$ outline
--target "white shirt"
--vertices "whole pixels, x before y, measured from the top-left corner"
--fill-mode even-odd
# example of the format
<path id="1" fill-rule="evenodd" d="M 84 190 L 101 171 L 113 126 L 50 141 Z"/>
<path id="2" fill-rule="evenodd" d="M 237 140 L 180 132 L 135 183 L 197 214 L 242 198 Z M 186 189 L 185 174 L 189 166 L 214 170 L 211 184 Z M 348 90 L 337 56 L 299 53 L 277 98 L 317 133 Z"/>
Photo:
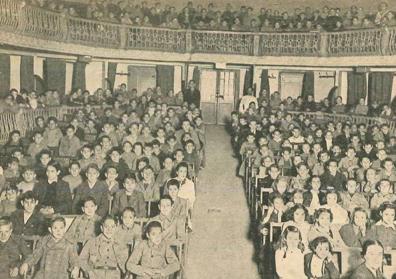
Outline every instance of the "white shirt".
<path id="1" fill-rule="evenodd" d="M 304 256 L 302 252 L 298 249 L 293 250 L 282 248 L 275 251 L 275 257 L 276 271 L 280 279 L 294 279 L 299 278 L 305 279 L 307 278 L 304 273 Z"/>
<path id="2" fill-rule="evenodd" d="M 187 200 L 190 208 L 192 209 L 195 201 L 195 188 L 194 183 L 190 180 L 186 178 L 185 181 L 180 187 L 178 194 L 179 197 Z"/>

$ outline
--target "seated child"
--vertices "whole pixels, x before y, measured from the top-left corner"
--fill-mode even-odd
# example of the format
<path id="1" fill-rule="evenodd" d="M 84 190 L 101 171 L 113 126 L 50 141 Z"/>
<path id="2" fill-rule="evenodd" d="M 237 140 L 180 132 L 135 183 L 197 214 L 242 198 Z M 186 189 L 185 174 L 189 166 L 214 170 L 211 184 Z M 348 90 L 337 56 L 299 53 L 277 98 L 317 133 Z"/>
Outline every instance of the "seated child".
<path id="1" fill-rule="evenodd" d="M 347 210 L 346 210 L 339 204 L 340 198 L 340 197 L 339 193 L 333 190 L 326 193 L 326 204 L 322 207 L 329 209 L 332 213 L 334 217 L 332 223 L 339 228 L 343 225 L 349 223 L 349 219 Z"/>
<path id="2" fill-rule="evenodd" d="M 353 212 L 355 208 L 360 207 L 367 209 L 369 208 L 369 205 L 367 200 L 363 193 L 357 192 L 358 188 L 358 186 L 355 180 L 353 179 L 348 179 L 346 186 L 347 190 L 340 193 L 341 199 L 341 203 L 342 207 L 348 211 L 349 213 Z"/>
<path id="3" fill-rule="evenodd" d="M 369 229 L 367 233 L 367 239 L 377 240 L 381 242 L 386 252 L 392 249 L 396 249 L 396 237 L 395 218 L 396 208 L 394 204 L 387 202 L 382 204 L 379 208 L 379 214 L 381 217 L 380 221 Z"/>
<path id="4" fill-rule="evenodd" d="M 26 245 L 24 240 L 20 237 L 13 234 L 13 227 L 12 223 L 8 217 L 0 217 L 0 274 L 0 278 L 5 279 L 18 278 L 19 268 L 22 263 L 30 253 L 29 249 Z"/>
<path id="5" fill-rule="evenodd" d="M 36 131 L 33 135 L 33 141 L 29 146 L 27 150 L 27 155 L 28 155 L 33 159 L 35 159 L 38 154 L 47 147 L 47 144 L 42 135 L 42 132 L 38 131 Z"/>
<path id="6" fill-rule="evenodd" d="M 92 146 L 88 144 L 86 144 L 80 149 L 81 159 L 77 162 L 79 162 L 80 166 L 82 172 L 85 172 L 87 167 L 91 164 L 96 162 L 95 158 L 93 158 L 93 153 Z M 103 162 L 102 167 L 104 163 L 104 159 L 102 157 Z"/>
<path id="7" fill-rule="evenodd" d="M 74 243 L 82 244 L 83 245 L 89 240 L 96 237 L 98 229 L 98 224 L 100 221 L 100 216 L 96 214 L 97 207 L 95 199 L 92 197 L 87 197 L 83 203 L 82 210 L 83 214 L 76 217 L 69 228 L 66 234 L 68 239 Z"/>
<path id="8" fill-rule="evenodd" d="M 133 169 L 133 163 L 135 160 L 136 155 L 133 152 L 133 147 L 131 142 L 127 141 L 124 141 L 122 145 L 123 152 L 121 156 L 121 157 L 127 165 L 130 171 L 131 170 Z"/>
<path id="9" fill-rule="evenodd" d="M 17 184 L 17 187 L 20 193 L 24 193 L 28 191 L 32 191 L 34 187 L 34 185 L 38 182 L 36 179 L 36 174 L 33 168 L 29 167 L 26 167 L 22 172 L 22 176 L 23 180 Z"/>
<path id="10" fill-rule="evenodd" d="M 302 245 L 303 243 L 305 247 L 308 247 L 308 233 L 311 227 L 311 226 L 308 222 L 308 211 L 304 206 L 300 204 L 296 204 L 290 209 L 286 212 L 286 218 L 284 219 L 288 220 L 283 224 L 283 226 L 282 230 L 284 231 L 287 227 L 291 226 L 295 227 L 299 230 L 301 237 Z"/>
<path id="11" fill-rule="evenodd" d="M 303 193 L 303 202 L 304 206 L 308 209 L 309 215 L 313 215 L 316 210 L 320 207 L 325 194 L 321 191 L 320 190 L 321 186 L 321 182 L 319 176 L 313 176 L 309 184 L 310 185 L 308 188 L 309 190 Z"/>
<path id="12" fill-rule="evenodd" d="M 161 168 L 159 159 L 153 154 L 153 146 L 151 142 L 150 143 L 146 143 L 144 146 L 144 156 L 148 158 L 149 160 L 149 165 L 153 168 L 154 174 L 155 172 L 156 176 Z"/>
<path id="13" fill-rule="evenodd" d="M 44 216 L 39 210 L 37 206 L 38 204 L 38 199 L 32 191 L 28 191 L 21 195 L 20 202 L 23 209 L 18 209 L 11 214 L 10 218 L 13 224 L 13 230 L 15 234 L 20 235 L 25 235 L 30 236 L 35 235 L 39 235 L 41 236 L 47 234 L 47 229 Z"/>
<path id="14" fill-rule="evenodd" d="M 162 238 L 170 244 L 179 243 L 184 243 L 186 235 L 185 232 L 185 228 L 186 220 L 177 216 L 172 215 L 172 207 L 173 201 L 170 196 L 164 195 L 160 200 L 159 204 L 159 208 L 160 214 L 150 219 L 149 222 L 156 221 L 160 222 L 163 230 L 162 234 Z"/>
<path id="15" fill-rule="evenodd" d="M 17 199 L 19 191 L 18 190 L 15 186 L 9 186 L 2 192 L 1 196 L 0 209 L 0 216 L 10 216 L 12 212 L 14 212 L 17 208 Z"/>
<path id="16" fill-rule="evenodd" d="M 173 161 L 173 159 L 169 156 L 165 156 L 163 162 L 163 167 L 159 172 L 155 182 L 157 186 L 159 186 L 162 191 L 161 190 L 161 194 L 167 194 L 166 190 L 167 191 L 166 187 L 164 187 L 166 182 L 171 178 L 172 171 L 174 166 Z"/>
<path id="17" fill-rule="evenodd" d="M 312 240 L 310 244 L 310 248 L 312 252 L 305 255 L 304 258 L 304 270 L 305 274 L 308 278 L 327 279 L 336 279 L 340 278 L 340 274 L 334 262 L 332 251 L 332 246 L 327 238 L 323 236 L 321 236 Z"/>
<path id="18" fill-rule="evenodd" d="M 125 207 L 121 213 L 121 224 L 117 226 L 115 233 L 119 241 L 123 244 L 127 246 L 131 245 L 131 248 L 135 248 L 141 240 L 142 236 L 142 230 L 141 226 L 136 223 L 135 222 L 136 215 L 135 210 L 131 207 Z"/>
<path id="19" fill-rule="evenodd" d="M 160 198 L 159 187 L 156 186 L 154 172 L 151 166 L 145 166 L 143 170 L 143 180 L 138 183 L 138 191 L 143 192 L 144 196 L 146 202 L 155 202 L 159 201 Z"/>
<path id="20" fill-rule="evenodd" d="M 64 136 L 60 139 L 59 148 L 59 155 L 61 156 L 76 157 L 78 153 L 78 151 L 81 147 L 81 143 L 80 140 L 75 134 L 76 131 L 74 126 L 70 125 L 66 128 L 66 135 Z"/>
<path id="21" fill-rule="evenodd" d="M 280 246 L 275 252 L 275 258 L 276 272 L 279 278 L 284 279 L 305 278 L 304 269 L 304 246 L 302 242 L 301 234 L 298 228 L 294 226 L 288 226 L 282 233 Z"/>
<path id="22" fill-rule="evenodd" d="M 263 218 L 260 225 L 259 226 L 259 231 L 264 234 L 266 234 L 268 230 L 269 224 L 270 223 L 272 222 L 277 223 L 281 223 L 284 219 L 284 214 L 286 210 L 286 206 L 285 206 L 283 198 L 279 195 L 275 195 L 273 196 L 272 196 L 270 201 L 270 205 Z"/>
<path id="23" fill-rule="evenodd" d="M 200 166 L 200 159 L 198 154 L 196 150 L 195 151 L 195 146 L 194 141 L 190 139 L 186 141 L 185 146 L 184 156 L 184 160 L 192 166 L 189 172 L 191 178 L 192 176 L 197 177 L 199 172 Z"/>
<path id="24" fill-rule="evenodd" d="M 146 206 L 144 197 L 143 193 L 137 190 L 136 179 L 134 175 L 130 173 L 125 178 L 123 184 L 123 189 L 116 193 L 113 201 L 112 214 L 119 216 L 123 212 L 125 208 L 129 207 L 133 207 L 136 217 L 142 218 L 146 217 Z"/>
<path id="25" fill-rule="evenodd" d="M 390 181 L 386 179 L 382 179 L 378 184 L 378 193 L 375 193 L 370 202 L 370 208 L 373 209 L 378 209 L 379 206 L 385 202 L 393 202 L 396 200 L 396 196 L 393 192 L 392 194 L 392 189 Z"/>
<path id="26" fill-rule="evenodd" d="M 88 274 L 89 278 L 101 279 L 114 278 L 121 278 L 121 274 L 125 273 L 125 265 L 128 258 L 128 249 L 118 238 L 115 234 L 116 226 L 116 220 L 111 216 L 106 216 L 102 222 L 100 235 L 88 241 L 85 245 L 80 255 L 80 263 L 82 270 Z"/>
<path id="27" fill-rule="evenodd" d="M 16 149 L 12 152 L 12 157 L 17 158 L 19 163 L 19 166 L 22 167 L 27 167 L 29 165 L 29 161 L 28 160 L 24 155 L 23 150 L 20 148 Z"/>
<path id="28" fill-rule="evenodd" d="M 80 168 L 80 164 L 76 161 L 72 161 L 69 166 L 69 174 L 63 177 L 62 180 L 68 183 L 72 194 L 73 197 L 74 195 L 75 189 L 83 182 L 82 178 L 80 174 L 81 170 Z"/>
<path id="29" fill-rule="evenodd" d="M 117 181 L 122 182 L 124 178 L 129 171 L 128 165 L 127 165 L 121 157 L 122 152 L 120 148 L 116 147 L 113 147 L 108 153 L 108 161 L 104 164 L 102 168 L 104 171 L 110 166 L 115 167 L 118 175 L 117 177 Z"/>
<path id="30" fill-rule="evenodd" d="M 43 149 L 37 156 L 38 157 L 37 160 L 38 161 L 35 165 L 34 168 L 36 175 L 37 180 L 41 180 L 46 178 L 46 170 L 49 163 L 53 162 L 52 159 L 52 155 L 50 150 L 46 149 Z"/>
<path id="31" fill-rule="evenodd" d="M 8 181 L 17 182 L 20 176 L 19 161 L 17 158 L 13 157 L 11 157 L 10 159 L 9 157 L 7 164 L 7 168 L 5 169 L 3 174 L 6 180 Z"/>
<path id="32" fill-rule="evenodd" d="M 79 274 L 78 257 L 74 244 L 65 238 L 66 222 L 63 217 L 56 217 L 51 220 L 49 228 L 50 234 L 41 239 L 34 250 L 33 254 L 27 258 L 20 268 L 20 274 L 25 276 L 29 269 L 40 263 L 39 268 L 34 278 L 51 278 L 56 274 L 58 278 L 69 278 L 70 275 L 73 278 L 77 278 Z"/>
<path id="33" fill-rule="evenodd" d="M 192 209 L 194 205 L 195 199 L 195 187 L 194 182 L 187 178 L 188 171 L 188 167 L 187 163 L 183 162 L 177 165 L 176 170 L 176 176 L 175 178 L 181 182 L 181 185 L 179 189 L 178 196 L 187 200 L 189 209 Z"/>
<path id="34" fill-rule="evenodd" d="M 180 266 L 179 262 L 175 254 L 167 242 L 163 240 L 163 235 L 161 223 L 156 221 L 148 223 L 146 230 L 146 234 L 147 239 L 140 243 L 133 251 L 126 265 L 128 271 L 136 275 L 138 279 L 149 278 L 166 278 L 179 270 Z"/>
<path id="35" fill-rule="evenodd" d="M 120 189 L 119 184 L 117 180 L 118 176 L 118 171 L 115 165 L 108 165 L 103 168 L 105 168 L 104 171 L 105 180 L 103 181 L 106 186 L 108 190 L 108 196 L 109 200 L 113 200 L 112 199 L 116 193 L 120 191 Z"/>
<path id="36" fill-rule="evenodd" d="M 363 243 L 366 238 L 366 235 L 368 230 L 369 220 L 367 210 L 367 208 L 358 207 L 352 212 L 351 219 L 351 223 L 342 226 L 339 232 L 341 237 L 345 244 L 349 247 L 361 247 Z"/>
<path id="37" fill-rule="evenodd" d="M 187 200 L 179 197 L 178 195 L 180 184 L 180 182 L 176 179 L 171 179 L 167 181 L 166 185 L 167 191 L 173 202 L 172 208 L 172 212 L 171 213 L 173 217 L 182 218 L 186 218 L 188 214 Z"/>

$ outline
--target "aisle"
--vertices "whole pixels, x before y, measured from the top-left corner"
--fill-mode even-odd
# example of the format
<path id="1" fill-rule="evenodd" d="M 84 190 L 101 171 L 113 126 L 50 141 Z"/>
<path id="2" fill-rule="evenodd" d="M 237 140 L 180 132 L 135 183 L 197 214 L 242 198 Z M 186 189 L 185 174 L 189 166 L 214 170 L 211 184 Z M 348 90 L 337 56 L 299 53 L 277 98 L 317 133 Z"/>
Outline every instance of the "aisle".
<path id="1" fill-rule="evenodd" d="M 207 126 L 207 167 L 199 174 L 198 190 L 193 219 L 194 230 L 190 242 L 190 248 L 186 268 L 186 279 L 193 279 L 254 279 L 259 278 L 256 265 L 253 261 L 254 250 L 252 242 L 248 239 L 249 223 L 249 214 L 242 185 L 241 179 L 235 176 L 235 170 L 237 166 L 237 160 L 232 157 L 230 139 L 223 126 Z"/>

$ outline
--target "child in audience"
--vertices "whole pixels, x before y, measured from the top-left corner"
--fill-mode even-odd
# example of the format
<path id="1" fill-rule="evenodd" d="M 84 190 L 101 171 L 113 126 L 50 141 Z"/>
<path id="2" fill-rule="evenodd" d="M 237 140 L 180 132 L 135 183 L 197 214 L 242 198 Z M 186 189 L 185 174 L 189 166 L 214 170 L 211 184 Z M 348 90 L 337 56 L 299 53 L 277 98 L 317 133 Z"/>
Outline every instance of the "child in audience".
<path id="1" fill-rule="evenodd" d="M 135 160 L 136 156 L 132 151 L 133 149 L 132 143 L 128 141 L 124 141 L 122 145 L 123 151 L 121 158 L 127 165 L 130 171 L 131 170 L 133 169 L 133 163 L 136 159 Z"/>
<path id="2" fill-rule="evenodd" d="M 27 258 L 20 268 L 20 272 L 22 275 L 26 275 L 29 269 L 35 266 L 39 263 L 39 268 L 34 278 L 50 278 L 54 276 L 55 273 L 58 278 L 78 278 L 79 270 L 78 256 L 74 244 L 65 238 L 66 226 L 66 220 L 62 217 L 56 217 L 51 220 L 49 230 L 50 234 L 41 239 L 34 250 L 32 255 Z"/>
<path id="3" fill-rule="evenodd" d="M 39 236 L 47 234 L 47 229 L 45 225 L 45 218 L 43 214 L 39 210 L 37 206 L 38 204 L 38 199 L 32 191 L 27 191 L 20 197 L 20 203 L 23 209 L 18 209 L 11 214 L 10 219 L 13 225 L 13 233 L 18 235 L 31 236 Z"/>
<path id="4" fill-rule="evenodd" d="M 155 174 L 156 175 L 157 175 L 161 168 L 159 159 L 154 155 L 153 154 L 153 146 L 151 142 L 144 144 L 144 156 L 148 158 L 149 160 L 149 165 L 152 167 Z"/>
<path id="5" fill-rule="evenodd" d="M 142 237 L 142 230 L 141 226 L 136 223 L 136 214 L 134 208 L 130 207 L 125 207 L 120 215 L 121 219 L 121 224 L 117 226 L 115 234 L 120 242 L 121 243 L 132 248 L 136 248 L 140 242 Z"/>
<path id="6" fill-rule="evenodd" d="M 305 248 L 302 242 L 302 237 L 300 232 L 298 228 L 294 226 L 287 226 L 282 234 L 280 246 L 275 252 L 275 258 L 276 272 L 279 278 L 280 279 L 306 278 L 304 272 L 304 250 Z"/>
<path id="7" fill-rule="evenodd" d="M 172 207 L 172 211 L 171 213 L 173 217 L 186 219 L 188 214 L 188 211 L 187 200 L 179 197 L 178 195 L 180 186 L 180 182 L 176 179 L 169 179 L 166 183 L 165 189 L 166 188 L 168 193 L 171 198 L 173 203 Z"/>
<path id="8" fill-rule="evenodd" d="M 314 223 L 311 228 L 308 234 L 308 241 L 310 242 L 316 238 L 321 236 L 327 238 L 330 242 L 333 247 L 339 247 L 343 245 L 342 239 L 339 234 L 339 228 L 338 228 L 332 224 L 333 218 L 333 214 L 330 209 L 324 208 L 320 208 L 315 212 L 314 219 Z"/>
<path id="9" fill-rule="evenodd" d="M 369 204 L 363 193 L 357 192 L 358 188 L 358 186 L 355 179 L 348 179 L 346 186 L 347 191 L 344 191 L 340 193 L 341 199 L 341 203 L 342 207 L 348 211 L 349 213 L 353 212 L 355 208 L 360 207 L 367 209 L 369 208 Z"/>
<path id="10" fill-rule="evenodd" d="M 366 238 L 367 231 L 369 230 L 369 220 L 367 210 L 367 208 L 357 207 L 353 210 L 351 217 L 351 223 L 345 224 L 342 226 L 339 232 L 341 237 L 345 244 L 349 247 L 361 247 Z"/>
<path id="11" fill-rule="evenodd" d="M 18 278 L 19 270 L 20 266 L 30 253 L 29 249 L 26 245 L 24 240 L 20 237 L 14 234 L 13 233 L 13 226 L 11 221 L 9 217 L 0 217 L 0 274 L 0 278 L 5 279 Z"/>
<path id="12" fill-rule="evenodd" d="M 182 162 L 177 165 L 176 170 L 176 177 L 175 177 L 181 184 L 178 194 L 179 197 L 187 200 L 188 202 L 188 207 L 189 209 L 193 209 L 194 204 L 195 200 L 195 186 L 193 182 L 189 179 L 187 177 L 188 171 L 188 167 L 187 163 L 183 162 Z"/>
<path id="13" fill-rule="evenodd" d="M 62 180 L 68 183 L 69 185 L 69 187 L 73 197 L 74 197 L 75 190 L 83 181 L 83 180 L 80 174 L 81 170 L 79 162 L 75 161 L 72 161 L 69 165 L 69 174 L 63 177 Z"/>
<path id="14" fill-rule="evenodd" d="M 25 156 L 24 152 L 21 147 L 20 148 L 16 148 L 12 153 L 12 157 L 18 159 L 19 165 L 20 167 L 24 168 L 28 166 L 29 165 L 29 161 Z"/>
<path id="15" fill-rule="evenodd" d="M 382 179 L 378 184 L 378 193 L 375 193 L 370 202 L 370 208 L 372 209 L 376 209 L 382 204 L 385 202 L 393 202 L 396 200 L 396 196 L 393 192 L 392 194 L 392 189 L 390 181 L 386 179 Z"/>
<path id="16" fill-rule="evenodd" d="M 161 194 L 167 194 L 167 190 L 165 186 L 164 188 L 166 182 L 171 178 L 172 172 L 174 165 L 174 163 L 171 157 L 169 156 L 165 156 L 162 163 L 163 167 L 159 172 L 158 176 L 157 176 L 155 184 L 159 186 L 161 190 Z"/>
<path id="17" fill-rule="evenodd" d="M 116 147 L 113 147 L 108 153 L 108 160 L 103 166 L 102 168 L 105 172 L 109 166 L 115 167 L 118 175 L 117 178 L 118 181 L 123 181 L 124 177 L 125 177 L 129 170 L 128 166 L 127 165 L 123 160 L 121 157 L 122 152 L 120 148 Z"/>
<path id="18" fill-rule="evenodd" d="M 147 224 L 145 235 L 148 239 L 141 242 L 134 250 L 126 265 L 127 270 L 137 276 L 137 278 L 166 278 L 180 269 L 180 265 L 178 260 L 172 249 L 169 246 L 167 242 L 163 240 L 163 230 L 160 222 L 154 221 Z"/>
<path id="19" fill-rule="evenodd" d="M 283 232 L 287 227 L 292 226 L 297 227 L 299 231 L 301 236 L 301 240 L 304 245 L 304 247 L 308 247 L 308 234 L 311 227 L 311 225 L 307 222 L 309 216 L 307 210 L 304 206 L 300 204 L 296 204 L 286 212 L 286 217 L 287 221 L 283 224 Z"/>
<path id="20" fill-rule="evenodd" d="M 1 195 L 0 210 L 0 216 L 10 216 L 12 212 L 14 212 L 17 208 L 17 200 L 19 192 L 16 186 L 11 185 L 6 188 L 5 189 Z"/>
<path id="21" fill-rule="evenodd" d="M 61 130 L 58 126 L 58 121 L 56 117 L 49 117 L 47 121 L 48 121 L 48 123 L 43 134 L 44 139 L 47 143 L 47 147 L 52 150 L 56 150 L 58 148 L 60 141 L 63 136 L 63 134 Z"/>
<path id="22" fill-rule="evenodd" d="M 384 257 L 384 249 L 381 242 L 372 240 L 366 240 L 362 246 L 362 252 L 361 254 L 365 261 L 359 265 L 351 274 L 349 278 L 352 279 L 370 278 L 377 279 L 384 279 L 383 273 Z"/>
<path id="23" fill-rule="evenodd" d="M 367 239 L 377 240 L 381 242 L 386 252 L 396 248 L 396 235 L 395 220 L 395 216 L 396 208 L 394 204 L 387 202 L 382 204 L 379 208 L 379 214 L 381 218 L 379 222 L 370 228 L 367 233 Z"/>
<path id="24" fill-rule="evenodd" d="M 24 193 L 28 191 L 32 191 L 35 185 L 38 181 L 36 179 L 36 174 L 33 168 L 31 167 L 26 167 L 22 172 L 22 176 L 23 180 L 17 184 L 18 191 L 23 194 Z"/>
<path id="25" fill-rule="evenodd" d="M 87 167 L 89 165 L 98 161 L 97 158 L 93 158 L 93 153 L 92 146 L 88 144 L 86 144 L 80 149 L 81 159 L 77 162 L 80 164 L 80 168 L 82 172 L 85 172 Z M 103 161 L 102 167 L 104 163 L 103 158 L 102 157 L 102 163 Z"/>
<path id="26" fill-rule="evenodd" d="M 113 202 L 112 214 L 119 216 L 123 212 L 125 208 L 130 207 L 134 208 L 134 213 L 138 218 L 146 217 L 146 206 L 144 196 L 144 194 L 137 189 L 137 184 L 135 175 L 130 173 L 125 178 L 123 182 L 123 189 L 116 193 Z"/>
<path id="27" fill-rule="evenodd" d="M 108 196 L 109 200 L 112 200 L 116 193 L 120 191 L 120 189 L 119 184 L 117 180 L 118 176 L 118 171 L 115 165 L 110 164 L 106 166 L 105 167 L 104 172 L 105 180 L 103 181 L 106 186 L 108 190 Z"/>
<path id="28" fill-rule="evenodd" d="M 99 167 L 95 164 L 91 164 L 87 167 L 86 174 L 87 180 L 77 187 L 75 191 L 75 195 L 73 199 L 73 204 L 72 208 L 74 214 L 81 214 L 82 203 L 87 197 L 92 196 L 95 200 L 98 208 L 97 210 L 97 214 L 102 217 L 108 214 L 109 203 L 108 196 L 108 190 L 106 186 L 103 182 L 99 180 Z"/>
<path id="29" fill-rule="evenodd" d="M 29 146 L 27 150 L 27 154 L 32 158 L 36 158 L 36 157 L 41 151 L 47 147 L 47 144 L 42 135 L 42 132 L 38 131 L 36 131 L 33 135 L 33 141 Z"/>
<path id="30" fill-rule="evenodd" d="M 371 162 L 370 158 L 366 156 L 365 156 L 360 159 L 360 165 L 361 167 L 356 170 L 355 174 L 355 178 L 358 183 L 360 183 L 364 181 L 365 179 L 366 171 L 370 168 L 372 163 Z"/>
<path id="31" fill-rule="evenodd" d="M 74 243 L 77 243 L 83 245 L 89 240 L 97 236 L 98 225 L 100 221 L 100 217 L 96 213 L 97 207 L 95 199 L 92 197 L 87 197 L 83 202 L 82 210 L 83 214 L 76 217 L 67 232 L 67 238 Z"/>
<path id="32" fill-rule="evenodd" d="M 89 278 L 101 279 L 114 278 L 121 278 L 121 274 L 125 274 L 125 265 L 128 258 L 128 247 L 123 244 L 118 238 L 116 234 L 116 222 L 112 216 L 106 216 L 103 220 L 101 226 L 101 234 L 98 236 L 88 241 L 83 248 L 79 257 L 81 269 L 88 274 Z"/>
<path id="33" fill-rule="evenodd" d="M 349 222 L 348 212 L 339 204 L 340 200 L 340 194 L 337 192 L 333 190 L 326 193 L 326 203 L 323 207 L 328 209 L 332 212 L 333 216 L 332 224 L 335 226 L 342 227 L 340 226 Z"/>
<path id="34" fill-rule="evenodd" d="M 316 210 L 321 206 L 322 200 L 324 200 L 324 193 L 320 191 L 321 186 L 321 182 L 319 176 L 312 176 L 310 185 L 309 190 L 303 193 L 303 205 L 308 209 L 309 215 L 313 215 Z"/>
<path id="35" fill-rule="evenodd" d="M 310 244 L 310 248 L 312 252 L 305 255 L 304 258 L 304 270 L 305 274 L 308 278 L 327 279 L 340 279 L 340 274 L 335 264 L 332 253 L 332 246 L 327 238 L 322 236 L 320 236 L 312 240 Z"/>
<path id="36" fill-rule="evenodd" d="M 81 144 L 80 140 L 75 134 L 76 131 L 74 126 L 70 125 L 66 128 L 66 135 L 64 136 L 60 139 L 59 148 L 59 155 L 62 156 L 72 157 L 76 157 L 80 148 L 81 148 Z"/>
<path id="37" fill-rule="evenodd" d="M 20 175 L 20 171 L 19 162 L 17 158 L 12 157 L 8 159 L 6 170 L 5 168 L 3 174 L 6 180 L 15 182 L 19 179 Z"/>
<path id="38" fill-rule="evenodd" d="M 192 168 L 189 172 L 191 178 L 192 176 L 197 177 L 199 172 L 200 165 L 200 161 L 199 156 L 195 148 L 195 145 L 193 140 L 187 140 L 185 143 L 184 160 L 192 166 Z"/>
<path id="39" fill-rule="evenodd" d="M 39 181 L 45 179 L 46 177 L 46 173 L 47 167 L 50 162 L 52 162 L 52 155 L 50 150 L 46 149 L 44 149 L 37 155 L 38 159 L 38 163 L 36 164 L 34 170 L 35 168 L 36 177 Z"/>

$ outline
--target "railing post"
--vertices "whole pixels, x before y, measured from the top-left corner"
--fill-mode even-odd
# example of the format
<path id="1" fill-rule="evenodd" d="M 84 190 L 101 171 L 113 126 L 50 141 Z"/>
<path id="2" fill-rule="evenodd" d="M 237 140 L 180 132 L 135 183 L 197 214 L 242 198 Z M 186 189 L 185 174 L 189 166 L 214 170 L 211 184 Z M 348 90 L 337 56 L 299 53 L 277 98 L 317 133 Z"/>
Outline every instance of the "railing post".
<path id="1" fill-rule="evenodd" d="M 259 56 L 260 54 L 260 35 L 258 34 L 254 34 L 253 41 L 253 56 Z"/>
<path id="2" fill-rule="evenodd" d="M 121 49 L 125 49 L 127 48 L 128 34 L 128 27 L 124 25 L 120 25 L 122 26 L 119 26 L 120 44 L 119 48 Z"/>
<path id="3" fill-rule="evenodd" d="M 390 31 L 387 26 L 382 29 L 381 36 L 381 54 L 384 55 L 389 55 L 390 53 Z"/>
<path id="4" fill-rule="evenodd" d="M 327 32 L 319 32 L 319 56 L 324 57 L 328 56 L 328 36 Z"/>
<path id="5" fill-rule="evenodd" d="M 60 18 L 60 22 L 62 31 L 62 37 L 63 41 L 68 42 L 69 37 L 69 17 L 66 15 L 62 14 Z"/>
<path id="6" fill-rule="evenodd" d="M 191 29 L 187 29 L 186 32 L 186 53 L 192 53 L 192 52 L 194 48 L 193 49 L 192 31 Z"/>
<path id="7" fill-rule="evenodd" d="M 27 19 L 26 10 L 27 9 L 26 4 L 24 5 L 22 3 L 24 3 L 25 2 L 22 2 L 20 7 L 20 9 L 18 13 L 17 31 L 18 33 L 23 34 L 26 28 L 26 23 Z"/>

